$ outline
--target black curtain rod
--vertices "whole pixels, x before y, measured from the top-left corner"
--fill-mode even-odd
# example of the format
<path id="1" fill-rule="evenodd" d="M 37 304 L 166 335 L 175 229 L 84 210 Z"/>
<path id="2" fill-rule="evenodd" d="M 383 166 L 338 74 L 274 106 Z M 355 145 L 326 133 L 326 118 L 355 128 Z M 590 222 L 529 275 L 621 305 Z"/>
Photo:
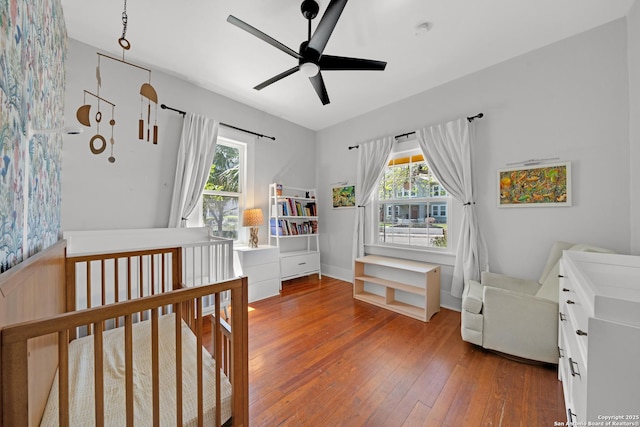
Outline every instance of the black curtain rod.
<path id="1" fill-rule="evenodd" d="M 481 118 L 485 115 L 482 113 L 478 113 L 477 115 L 469 117 L 467 117 L 468 122 L 473 122 L 476 118 Z M 397 135 L 393 138 L 397 139 L 411 135 L 415 134 L 417 132 L 413 131 L 411 132 L 405 133 L 403 134 Z M 354 148 L 359 148 L 359 145 L 355 145 L 353 146 L 349 146 L 348 149 L 350 150 Z"/>
<path id="2" fill-rule="evenodd" d="M 241 128 L 235 126 L 220 122 L 219 124 L 226 127 L 240 131 L 257 136 L 257 137 L 266 138 L 270 139 L 275 141 L 277 139 L 274 137 L 261 134 Z M 168 106 L 164 104 L 161 104 L 161 108 L 171 110 L 176 112 L 184 116 L 186 113 L 185 111 L 179 110 Z"/>

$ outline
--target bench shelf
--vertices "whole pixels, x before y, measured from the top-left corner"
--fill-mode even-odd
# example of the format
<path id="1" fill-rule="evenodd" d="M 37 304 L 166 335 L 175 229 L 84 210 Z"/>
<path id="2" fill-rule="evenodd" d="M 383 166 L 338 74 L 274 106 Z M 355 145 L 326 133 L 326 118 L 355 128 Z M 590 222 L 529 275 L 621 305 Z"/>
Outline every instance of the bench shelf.
<path id="1" fill-rule="evenodd" d="M 354 277 L 354 298 L 384 308 L 427 322 L 434 314 L 440 310 L 440 266 L 408 260 L 372 255 L 368 255 L 355 260 Z"/>

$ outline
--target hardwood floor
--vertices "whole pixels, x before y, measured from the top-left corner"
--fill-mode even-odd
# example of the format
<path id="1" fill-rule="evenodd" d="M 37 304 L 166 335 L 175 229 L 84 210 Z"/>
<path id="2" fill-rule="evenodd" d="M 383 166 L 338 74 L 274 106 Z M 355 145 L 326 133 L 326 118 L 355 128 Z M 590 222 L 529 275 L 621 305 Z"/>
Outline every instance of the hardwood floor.
<path id="1" fill-rule="evenodd" d="M 462 341 L 460 337 L 460 313 L 442 308 L 428 324 L 352 299 L 352 284 L 330 278 L 316 279 L 312 277 L 285 283 L 281 296 L 252 303 L 249 315 L 249 410 L 251 426 L 548 426 L 566 419 L 561 387 L 555 367 L 526 364 L 507 359 Z"/>

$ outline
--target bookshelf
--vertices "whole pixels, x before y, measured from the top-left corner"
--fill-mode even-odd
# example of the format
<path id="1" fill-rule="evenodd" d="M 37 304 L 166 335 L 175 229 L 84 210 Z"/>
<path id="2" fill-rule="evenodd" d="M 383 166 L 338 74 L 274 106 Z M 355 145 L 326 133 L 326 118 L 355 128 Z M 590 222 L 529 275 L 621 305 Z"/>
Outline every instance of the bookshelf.
<path id="1" fill-rule="evenodd" d="M 372 255 L 368 255 L 355 260 L 354 273 L 354 298 L 384 308 L 427 322 L 435 313 L 440 311 L 440 266 L 415 261 Z"/>
<path id="2" fill-rule="evenodd" d="M 284 186 L 273 182 L 269 187 L 269 243 L 279 248 L 282 281 L 317 273 L 320 278 L 320 260 L 318 222 L 316 195 L 315 189 Z"/>

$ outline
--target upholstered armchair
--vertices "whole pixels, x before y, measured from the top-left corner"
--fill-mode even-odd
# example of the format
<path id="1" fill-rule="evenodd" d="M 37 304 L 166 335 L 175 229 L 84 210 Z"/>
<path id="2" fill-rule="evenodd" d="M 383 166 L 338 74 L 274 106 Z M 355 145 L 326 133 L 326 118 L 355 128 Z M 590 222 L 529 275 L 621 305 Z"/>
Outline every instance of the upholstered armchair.
<path id="1" fill-rule="evenodd" d="M 558 364 L 558 305 L 559 263 L 563 250 L 611 252 L 608 250 L 586 245 L 579 245 L 563 242 L 556 242 L 551 249 L 544 269 L 538 281 L 516 278 L 489 272 L 482 272 L 480 282 L 470 280 L 466 281 L 462 297 L 461 330 L 463 340 L 496 351 L 521 358 L 550 363 Z"/>

